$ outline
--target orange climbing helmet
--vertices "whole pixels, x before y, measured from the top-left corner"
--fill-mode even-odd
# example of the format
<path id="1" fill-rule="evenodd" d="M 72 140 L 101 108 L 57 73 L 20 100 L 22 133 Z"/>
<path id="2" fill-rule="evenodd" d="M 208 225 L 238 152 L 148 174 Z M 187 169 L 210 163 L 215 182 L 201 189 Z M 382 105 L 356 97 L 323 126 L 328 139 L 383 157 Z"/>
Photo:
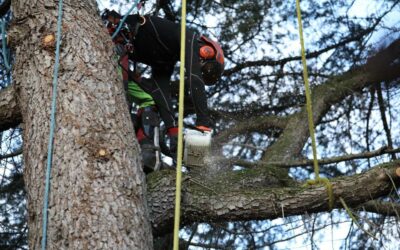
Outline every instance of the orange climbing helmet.
<path id="1" fill-rule="evenodd" d="M 199 54 L 203 79 L 206 85 L 214 85 L 220 78 L 223 72 L 224 68 L 224 56 L 223 51 L 220 45 L 216 42 L 202 35 L 199 40 L 200 48 Z"/>

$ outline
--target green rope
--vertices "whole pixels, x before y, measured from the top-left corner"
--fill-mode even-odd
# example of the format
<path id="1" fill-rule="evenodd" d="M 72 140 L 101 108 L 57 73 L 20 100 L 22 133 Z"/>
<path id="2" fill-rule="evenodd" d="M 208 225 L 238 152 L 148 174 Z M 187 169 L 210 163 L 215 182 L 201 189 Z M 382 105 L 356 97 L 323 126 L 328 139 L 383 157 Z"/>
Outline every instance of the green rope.
<path id="1" fill-rule="evenodd" d="M 372 233 L 366 230 L 358 223 L 357 219 L 353 213 L 352 213 L 350 209 L 347 205 L 342 197 L 339 197 L 340 202 L 341 202 L 343 207 L 351 219 L 357 226 L 360 229 L 370 236 L 375 240 L 378 240 Z"/>
<path id="2" fill-rule="evenodd" d="M 324 184 L 327 189 L 329 200 L 329 209 L 332 210 L 334 201 L 332 184 L 330 182 L 327 178 L 320 178 L 319 173 L 319 168 L 317 154 L 314 126 L 312 109 L 312 105 L 311 92 L 309 84 L 307 66 L 306 62 L 305 49 L 304 43 L 302 22 L 300 6 L 300 0 L 296 0 L 297 17 L 299 26 L 299 32 L 301 48 L 301 54 L 303 69 L 303 76 L 305 85 L 306 99 L 306 107 L 308 116 L 309 130 L 310 135 L 312 142 L 313 161 L 315 177 L 315 180 L 311 180 L 307 181 L 307 185 Z"/>
<path id="3" fill-rule="evenodd" d="M 328 198 L 329 211 L 333 209 L 334 202 L 333 189 L 332 183 L 327 178 L 323 178 L 319 177 L 318 179 L 312 180 L 307 180 L 305 186 L 315 185 L 322 184 L 326 186 L 326 187 Z"/>
<path id="4" fill-rule="evenodd" d="M 50 184 L 50 179 L 52 163 L 52 158 L 54 135 L 55 126 L 56 106 L 57 93 L 58 77 L 58 73 L 60 57 L 61 30 L 62 18 L 62 14 L 63 0 L 59 0 L 58 13 L 57 32 L 56 53 L 55 58 L 55 62 L 53 74 L 53 84 L 52 99 L 51 108 L 50 127 L 50 131 L 48 145 L 47 164 L 45 184 L 45 191 L 43 205 L 43 215 L 42 238 L 42 250 L 46 250 L 47 238 L 47 226 L 48 216 L 47 216 L 49 200 Z"/>

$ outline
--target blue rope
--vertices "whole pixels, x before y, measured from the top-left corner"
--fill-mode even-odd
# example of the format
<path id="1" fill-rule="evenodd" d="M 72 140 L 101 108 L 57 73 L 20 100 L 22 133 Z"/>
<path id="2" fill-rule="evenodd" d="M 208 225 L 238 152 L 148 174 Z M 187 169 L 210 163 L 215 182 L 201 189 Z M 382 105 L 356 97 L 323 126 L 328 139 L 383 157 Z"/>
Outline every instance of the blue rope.
<path id="1" fill-rule="evenodd" d="M 1 21 L 1 25 L 2 41 L 2 55 L 4 64 L 7 71 L 11 69 L 10 65 L 8 61 L 8 56 L 9 58 L 8 51 L 8 50 L 6 46 L 6 38 L 5 33 L 6 28 L 5 27 L 6 21 Z"/>
<path id="2" fill-rule="evenodd" d="M 58 73 L 60 57 L 61 30 L 62 18 L 62 14 L 63 0 L 59 0 L 58 12 L 57 33 L 56 51 L 54 71 L 53 72 L 53 82 L 52 101 L 51 108 L 50 127 L 50 131 L 48 145 L 47 164 L 45 184 L 45 190 L 43 206 L 43 215 L 42 238 L 42 250 L 46 250 L 47 236 L 47 217 L 49 198 L 50 184 L 50 180 L 52 161 L 53 143 L 54 139 L 55 121 L 56 109 L 57 87 Z"/>
<path id="3" fill-rule="evenodd" d="M 134 4 L 132 6 L 124 16 L 123 18 L 120 22 L 115 32 L 113 33 L 112 38 L 113 40 L 116 37 L 120 30 L 121 30 L 122 26 L 126 20 L 131 11 L 137 6 L 140 0 L 136 0 Z"/>

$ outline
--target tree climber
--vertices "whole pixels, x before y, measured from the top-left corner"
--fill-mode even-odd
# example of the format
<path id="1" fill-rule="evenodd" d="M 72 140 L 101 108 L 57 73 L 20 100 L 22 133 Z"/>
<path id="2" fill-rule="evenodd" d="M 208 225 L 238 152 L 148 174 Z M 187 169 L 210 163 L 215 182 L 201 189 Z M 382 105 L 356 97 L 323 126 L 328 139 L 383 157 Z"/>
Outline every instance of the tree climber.
<path id="1" fill-rule="evenodd" d="M 123 45 L 125 53 L 121 60 L 120 64 L 124 72 L 132 79 L 147 93 L 152 97 L 154 101 L 167 130 L 167 134 L 170 139 L 170 149 L 173 155 L 176 151 L 177 130 L 177 124 L 174 113 L 172 109 L 170 79 L 177 61 L 179 61 L 180 51 L 180 25 L 159 17 L 153 16 L 135 14 L 128 16 L 120 31 L 113 40 L 115 44 Z M 224 63 L 224 58 L 222 50 L 219 44 L 203 36 L 201 36 L 187 28 L 185 68 L 185 85 L 196 114 L 196 128 L 206 133 L 211 133 L 212 129 L 211 121 L 209 117 L 205 89 L 205 85 L 213 85 L 219 80 L 223 71 Z M 120 14 L 114 11 L 105 10 L 102 15 L 102 19 L 106 22 L 107 27 L 110 34 L 114 33 L 122 17 Z M 136 73 L 136 63 L 139 62 L 151 66 L 152 72 L 152 77 L 148 79 L 139 77 Z M 135 63 L 132 71 L 127 62 L 129 58 Z"/>

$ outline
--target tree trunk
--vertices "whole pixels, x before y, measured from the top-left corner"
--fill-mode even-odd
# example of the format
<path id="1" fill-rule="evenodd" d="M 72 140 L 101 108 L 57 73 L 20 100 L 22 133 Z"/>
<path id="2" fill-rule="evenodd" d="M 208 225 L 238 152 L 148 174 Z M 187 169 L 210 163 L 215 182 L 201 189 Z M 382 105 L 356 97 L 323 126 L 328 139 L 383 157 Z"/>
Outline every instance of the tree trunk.
<path id="1" fill-rule="evenodd" d="M 61 52 L 54 147 L 51 176 L 51 186 L 48 216 L 47 249 L 152 249 L 152 237 L 145 195 L 145 181 L 138 156 L 139 148 L 134 138 L 121 82 L 117 74 L 116 63 L 113 63 L 112 43 L 101 23 L 97 10 L 96 1 L 92 0 L 82 1 L 68 0 L 64 2 Z M 29 227 L 29 249 L 40 249 L 42 234 L 42 213 L 45 175 L 50 118 L 53 69 L 55 62 L 55 42 L 45 43 L 43 39 L 48 35 L 56 35 L 58 1 L 33 0 L 13 1 L 14 24 L 10 33 L 10 42 L 16 52 L 16 61 L 14 67 L 13 77 L 17 90 L 23 122 L 25 181 L 28 195 Z"/>

